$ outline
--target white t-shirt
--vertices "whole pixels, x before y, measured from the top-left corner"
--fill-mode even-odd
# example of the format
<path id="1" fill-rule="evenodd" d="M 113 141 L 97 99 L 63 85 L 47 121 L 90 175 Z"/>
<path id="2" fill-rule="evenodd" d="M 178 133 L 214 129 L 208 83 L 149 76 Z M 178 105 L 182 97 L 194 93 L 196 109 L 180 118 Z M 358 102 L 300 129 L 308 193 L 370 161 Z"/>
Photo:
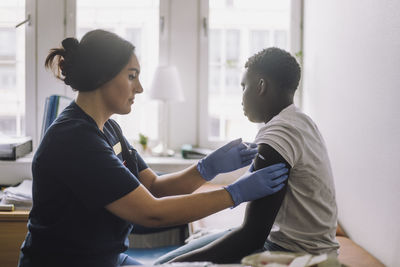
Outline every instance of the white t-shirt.
<path id="1" fill-rule="evenodd" d="M 292 166 L 288 182 L 288 189 L 269 236 L 270 240 L 282 247 L 297 252 L 304 252 L 314 254 L 337 252 L 339 245 L 335 237 L 337 222 L 337 210 L 333 177 L 326 147 L 323 139 L 316 125 L 311 119 L 292 104 L 283 110 L 260 129 L 255 139 L 256 144 L 269 144 Z"/>

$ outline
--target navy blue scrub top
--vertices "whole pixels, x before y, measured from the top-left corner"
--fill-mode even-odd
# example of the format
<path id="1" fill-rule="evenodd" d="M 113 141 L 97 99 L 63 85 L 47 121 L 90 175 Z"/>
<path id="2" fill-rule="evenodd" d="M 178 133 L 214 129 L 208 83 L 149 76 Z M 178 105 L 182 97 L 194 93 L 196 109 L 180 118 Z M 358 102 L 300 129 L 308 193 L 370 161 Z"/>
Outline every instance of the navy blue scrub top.
<path id="1" fill-rule="evenodd" d="M 33 181 L 33 206 L 29 216 L 27 237 L 21 248 L 25 257 L 30 257 L 36 262 L 57 260 L 71 266 L 75 266 L 87 264 L 91 266 L 114 266 L 119 254 L 127 249 L 128 245 L 127 237 L 133 228 L 131 224 L 107 211 L 104 207 L 132 191 L 139 186 L 140 182 L 122 163 L 122 155 L 114 153 L 113 146 L 119 142 L 118 137 L 108 120 L 105 124 L 102 133 L 99 129 L 95 121 L 82 110 L 76 103 L 72 102 L 60 115 L 47 131 L 34 157 L 32 165 Z M 141 157 L 137 155 L 138 172 L 148 167 Z"/>

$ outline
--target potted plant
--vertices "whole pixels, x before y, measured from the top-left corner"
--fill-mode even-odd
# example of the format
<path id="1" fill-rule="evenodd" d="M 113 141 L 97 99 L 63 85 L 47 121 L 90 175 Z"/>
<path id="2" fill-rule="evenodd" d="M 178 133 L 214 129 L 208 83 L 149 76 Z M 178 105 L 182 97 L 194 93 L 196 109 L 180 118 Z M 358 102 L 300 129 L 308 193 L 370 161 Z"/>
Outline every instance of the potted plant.
<path id="1" fill-rule="evenodd" d="M 148 137 L 141 133 L 139 133 L 139 143 L 142 147 L 144 153 L 147 149 L 148 141 Z"/>

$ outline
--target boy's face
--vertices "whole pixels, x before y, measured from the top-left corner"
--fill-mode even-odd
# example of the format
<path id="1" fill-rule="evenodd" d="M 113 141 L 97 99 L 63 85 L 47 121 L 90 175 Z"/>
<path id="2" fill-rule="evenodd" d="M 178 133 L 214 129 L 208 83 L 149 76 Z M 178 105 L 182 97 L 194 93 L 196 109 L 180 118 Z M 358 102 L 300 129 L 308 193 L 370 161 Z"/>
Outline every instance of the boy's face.
<path id="1" fill-rule="evenodd" d="M 264 115 L 262 111 L 261 106 L 263 101 L 262 99 L 262 95 L 260 95 L 260 87 L 262 84 L 260 78 L 254 73 L 246 69 L 243 75 L 241 85 L 243 90 L 242 99 L 242 103 L 244 114 L 252 122 L 263 122 L 264 118 L 263 117 Z"/>

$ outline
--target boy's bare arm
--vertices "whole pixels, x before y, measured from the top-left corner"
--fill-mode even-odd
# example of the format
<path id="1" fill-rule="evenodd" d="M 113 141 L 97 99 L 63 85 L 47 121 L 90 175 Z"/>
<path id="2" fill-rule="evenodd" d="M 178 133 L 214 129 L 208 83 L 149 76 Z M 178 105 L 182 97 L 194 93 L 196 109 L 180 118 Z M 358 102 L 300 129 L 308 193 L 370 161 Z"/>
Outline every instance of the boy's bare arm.
<path id="1" fill-rule="evenodd" d="M 287 184 L 283 189 L 272 195 L 250 202 L 247 206 L 243 223 L 239 228 L 229 233 L 204 247 L 175 258 L 173 261 L 211 261 L 215 263 L 228 263 L 239 262 L 245 256 L 250 254 L 263 247 L 265 241 L 270 231 L 283 200 L 287 189 Z M 290 166 L 283 157 L 270 146 L 262 143 L 259 147 L 259 156 L 255 159 L 254 166 L 256 170 L 263 168 L 276 163 L 285 163 L 290 170 Z"/>

